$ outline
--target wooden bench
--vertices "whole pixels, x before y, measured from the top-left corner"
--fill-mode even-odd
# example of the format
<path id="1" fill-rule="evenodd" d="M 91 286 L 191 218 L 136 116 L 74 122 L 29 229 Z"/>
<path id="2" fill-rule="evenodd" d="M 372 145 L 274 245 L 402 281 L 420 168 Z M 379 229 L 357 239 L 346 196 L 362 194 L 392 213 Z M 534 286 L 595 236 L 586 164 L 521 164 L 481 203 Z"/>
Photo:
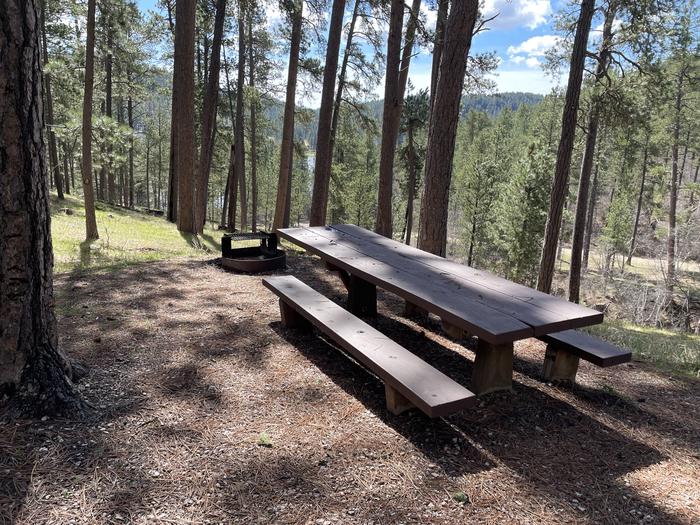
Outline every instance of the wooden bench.
<path id="1" fill-rule="evenodd" d="M 444 416 L 472 406 L 477 401 L 474 394 L 349 312 L 292 276 L 278 276 L 263 279 L 263 284 L 280 298 L 280 308 L 282 323 L 285 327 L 310 330 L 312 325 L 328 336 L 353 357 L 384 381 L 387 407 L 393 414 L 398 414 L 410 408 L 416 407 L 432 418 Z"/>
<path id="2" fill-rule="evenodd" d="M 549 381 L 565 381 L 574 382 L 578 367 L 579 359 L 588 361 L 600 367 L 609 367 L 631 361 L 631 351 L 620 348 L 614 345 L 576 330 L 567 330 L 560 332 L 544 335 L 537 338 L 547 343 L 544 365 L 544 378 Z"/>

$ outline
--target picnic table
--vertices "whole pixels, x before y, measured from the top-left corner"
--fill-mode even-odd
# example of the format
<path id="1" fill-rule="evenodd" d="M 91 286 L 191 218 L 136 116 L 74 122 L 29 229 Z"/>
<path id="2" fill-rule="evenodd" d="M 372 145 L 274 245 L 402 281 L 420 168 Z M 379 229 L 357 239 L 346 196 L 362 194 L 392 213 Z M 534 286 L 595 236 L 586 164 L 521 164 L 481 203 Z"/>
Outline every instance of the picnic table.
<path id="1" fill-rule="evenodd" d="M 432 313 L 440 317 L 446 331 L 453 336 L 471 335 L 478 338 L 471 389 L 479 394 L 512 388 L 513 342 L 532 337 L 544 338 L 553 333 L 569 333 L 572 329 L 597 324 L 604 320 L 601 312 L 537 291 L 482 270 L 472 268 L 420 250 L 353 225 L 335 225 L 326 227 L 303 227 L 276 230 L 281 237 L 320 257 L 329 269 L 339 273 L 348 291 L 349 310 L 357 315 L 376 315 L 376 287 L 381 288 L 404 298 L 408 313 Z M 571 368 L 570 362 L 559 365 Z"/>

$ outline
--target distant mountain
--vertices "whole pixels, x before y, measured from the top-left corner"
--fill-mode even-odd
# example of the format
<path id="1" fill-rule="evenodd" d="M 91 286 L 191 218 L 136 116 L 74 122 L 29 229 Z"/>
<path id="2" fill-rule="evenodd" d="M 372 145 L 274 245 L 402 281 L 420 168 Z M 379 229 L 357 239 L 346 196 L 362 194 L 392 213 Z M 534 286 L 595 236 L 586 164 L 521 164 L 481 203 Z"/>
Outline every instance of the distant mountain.
<path id="1" fill-rule="evenodd" d="M 496 116 L 506 109 L 515 110 L 522 105 L 535 105 L 541 102 L 544 97 L 538 94 L 523 92 L 508 92 L 489 95 L 470 95 L 463 98 L 462 105 L 462 116 L 464 116 L 472 110 L 476 110 L 485 112 L 491 116 Z"/>

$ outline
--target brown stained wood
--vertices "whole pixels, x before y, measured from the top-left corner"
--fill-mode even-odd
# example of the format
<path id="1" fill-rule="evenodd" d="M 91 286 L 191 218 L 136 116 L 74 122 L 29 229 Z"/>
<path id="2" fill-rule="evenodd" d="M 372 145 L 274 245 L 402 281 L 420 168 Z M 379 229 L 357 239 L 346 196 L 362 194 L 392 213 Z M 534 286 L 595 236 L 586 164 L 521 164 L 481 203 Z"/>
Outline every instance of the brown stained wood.
<path id="1" fill-rule="evenodd" d="M 263 284 L 274 293 L 288 306 L 293 309 L 330 338 L 362 365 L 369 369 L 402 396 L 430 417 L 440 417 L 473 406 L 477 400 L 474 394 L 349 312 L 292 276 L 278 276 L 263 278 Z"/>
<path id="2" fill-rule="evenodd" d="M 337 242 L 346 242 L 359 247 L 371 256 L 378 256 L 383 252 L 377 251 L 376 245 L 404 259 L 402 264 L 419 265 L 426 267 L 464 289 L 459 293 L 471 293 L 478 301 L 508 314 L 533 327 L 536 335 L 547 332 L 592 325 L 603 321 L 603 313 L 594 310 L 507 280 L 483 270 L 478 270 L 470 267 L 392 240 L 354 225 L 333 225 L 331 231 L 323 233 Z"/>
<path id="3" fill-rule="evenodd" d="M 299 329 L 305 331 L 311 331 L 312 327 L 310 322 L 293 308 L 287 304 L 281 299 L 279 299 L 280 312 L 281 316 L 281 322 L 284 327 L 292 329 Z"/>
<path id="4" fill-rule="evenodd" d="M 590 362 L 600 367 L 607 367 L 629 362 L 632 356 L 631 351 L 626 349 L 620 348 L 614 345 L 584 333 L 573 330 L 568 330 L 561 332 L 540 336 L 539 339 L 545 342 L 550 346 L 559 350 L 563 350 L 580 358 Z"/>
<path id="5" fill-rule="evenodd" d="M 350 274 L 344 270 L 338 267 L 327 261 L 325 261 L 325 265 L 327 269 L 332 272 L 337 272 L 346 289 L 349 289 L 350 285 Z"/>
<path id="6" fill-rule="evenodd" d="M 337 242 L 320 234 L 332 229 L 322 227 L 309 229 L 284 229 L 277 232 L 283 237 L 330 262 L 334 265 L 382 288 L 398 295 L 454 324 L 462 327 L 474 334 L 496 344 L 530 337 L 534 334 L 531 327 L 513 317 L 493 309 L 475 300 L 467 294 L 454 287 L 446 287 L 432 271 L 415 268 L 411 271 L 407 271 L 398 264 L 394 265 L 368 256 L 357 249 Z"/>
<path id="7" fill-rule="evenodd" d="M 442 329 L 451 339 L 458 340 L 464 339 L 469 337 L 469 333 L 463 329 L 445 320 L 441 320 L 441 325 Z"/>
<path id="8" fill-rule="evenodd" d="M 472 376 L 472 383 L 471 387 L 473 391 L 480 395 L 498 391 L 510 391 L 512 387 L 513 347 L 512 343 L 497 345 L 493 345 L 479 338 L 476 355 Z"/>
<path id="9" fill-rule="evenodd" d="M 544 380 L 552 382 L 561 382 L 574 383 L 578 367 L 579 361 L 578 357 L 566 351 L 557 349 L 551 345 L 547 345 L 544 361 L 543 372 Z"/>
<path id="10" fill-rule="evenodd" d="M 399 415 L 402 413 L 415 407 L 411 402 L 402 395 L 395 389 L 389 385 L 385 384 L 386 407 L 393 415 Z"/>
<path id="11" fill-rule="evenodd" d="M 405 301 L 404 310 L 404 315 L 409 318 L 428 319 L 428 311 L 414 304 L 409 301 Z"/>
<path id="12" fill-rule="evenodd" d="M 357 316 L 362 316 L 375 317 L 377 314 L 377 303 L 376 286 L 354 275 L 350 275 L 348 285 L 348 306 L 350 311 Z"/>

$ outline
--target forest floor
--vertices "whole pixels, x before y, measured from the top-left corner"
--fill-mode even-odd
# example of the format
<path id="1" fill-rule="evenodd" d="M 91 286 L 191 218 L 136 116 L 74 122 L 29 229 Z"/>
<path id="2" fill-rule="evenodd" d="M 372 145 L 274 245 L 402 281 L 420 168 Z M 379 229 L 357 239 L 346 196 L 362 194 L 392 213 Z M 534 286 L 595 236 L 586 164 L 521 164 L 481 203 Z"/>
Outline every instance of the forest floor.
<path id="1" fill-rule="evenodd" d="M 347 524 L 442 523 L 631 523 L 690 524 L 700 520 L 700 381 L 637 361 L 605 370 L 582 362 L 574 389 L 544 384 L 539 373 L 545 348 L 534 339 L 517 343 L 513 392 L 485 395 L 474 409 L 433 421 L 414 411 L 395 417 L 385 410 L 383 384 L 317 335 L 295 333 L 280 326 L 277 299 L 261 285 L 261 277 L 223 272 L 211 257 L 135 264 L 116 271 L 76 269 L 55 278 L 61 347 L 89 367 L 89 374 L 78 386 L 99 414 L 89 422 L 55 420 L 6 422 L 0 425 L 0 523 L 234 523 Z M 402 304 L 392 295 L 380 292 L 376 327 L 468 388 L 473 362 L 473 341 L 454 342 L 442 336 L 436 321 L 421 325 L 401 317 Z M 317 258 L 291 253 L 289 271 L 339 303 L 346 297 L 338 277 L 325 271 Z"/>

